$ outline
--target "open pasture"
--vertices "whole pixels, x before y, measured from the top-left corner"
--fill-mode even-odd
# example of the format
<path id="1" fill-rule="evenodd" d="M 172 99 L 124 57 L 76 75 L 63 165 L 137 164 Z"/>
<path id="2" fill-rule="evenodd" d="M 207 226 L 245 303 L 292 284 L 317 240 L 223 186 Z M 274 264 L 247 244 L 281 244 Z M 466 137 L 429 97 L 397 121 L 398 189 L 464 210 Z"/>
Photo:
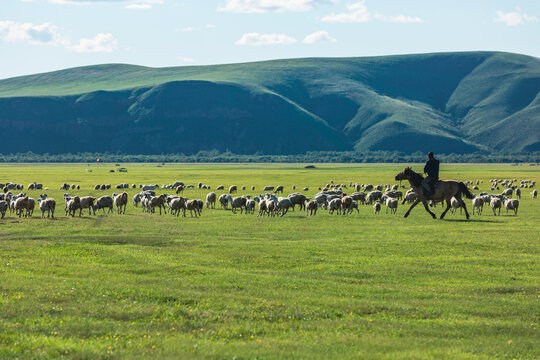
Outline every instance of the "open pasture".
<path id="1" fill-rule="evenodd" d="M 433 220 L 420 204 L 406 220 L 402 216 L 409 207 L 400 203 L 396 215 L 381 213 L 374 216 L 372 206 L 360 206 L 360 212 L 345 216 L 331 215 L 321 208 L 313 218 L 298 210 L 281 217 L 260 217 L 221 210 L 218 203 L 215 210 L 204 209 L 200 218 L 143 213 L 132 205 L 131 198 L 139 189 L 128 189 L 129 201 L 125 216 L 117 213 L 64 217 L 63 193 L 99 196 L 112 194 L 117 183 L 169 184 L 177 180 L 197 186 L 199 180 L 215 191 L 216 185 L 247 187 L 238 194 L 259 195 L 265 185 L 283 185 L 287 194 L 307 186 L 306 196 L 311 197 L 332 180 L 337 183 L 395 184 L 394 177 L 405 165 L 317 165 L 316 170 L 293 164 L 165 164 L 123 164 L 128 173 L 109 173 L 115 164 L 87 164 L 0 165 L 0 182 L 10 181 L 23 184 L 27 194 L 36 199 L 42 192 L 57 200 L 56 220 L 42 219 L 38 207 L 30 219 L 8 214 L 0 223 L 0 359 L 54 359 L 269 358 L 375 358 L 540 359 L 539 333 L 540 309 L 540 200 L 530 198 L 531 189 L 524 189 L 518 214 L 495 216 L 489 208 L 465 222 L 465 215 L 448 213 L 445 220 Z M 441 164 L 441 179 L 484 180 L 477 191 L 490 191 L 490 178 L 540 180 L 540 170 L 535 166 Z M 184 197 L 204 199 L 209 190 L 185 189 Z M 81 185 L 81 190 L 59 191 L 62 182 Z M 26 190 L 26 186 L 35 180 L 51 190 Z M 94 184 L 112 184 L 111 190 L 94 191 Z M 471 200 L 465 201 L 472 214 Z M 440 205 L 434 211 L 440 216 Z"/>

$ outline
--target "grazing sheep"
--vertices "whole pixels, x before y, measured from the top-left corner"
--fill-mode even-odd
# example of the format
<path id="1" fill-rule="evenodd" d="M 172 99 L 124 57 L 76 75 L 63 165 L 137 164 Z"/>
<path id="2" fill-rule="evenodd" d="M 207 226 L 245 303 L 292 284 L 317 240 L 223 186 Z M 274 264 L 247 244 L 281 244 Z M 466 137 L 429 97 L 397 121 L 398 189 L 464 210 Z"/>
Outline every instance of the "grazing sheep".
<path id="1" fill-rule="evenodd" d="M 309 191 L 309 187 L 305 187 L 304 186 L 303 191 Z M 319 188 L 319 190 L 320 190 L 320 189 Z"/>
<path id="2" fill-rule="evenodd" d="M 318 204 L 316 200 L 310 200 L 312 201 L 306 200 L 304 206 L 306 210 L 306 216 L 315 216 L 318 208 Z"/>
<path id="3" fill-rule="evenodd" d="M 521 199 L 521 190 L 520 188 L 516 188 L 515 191 L 516 197 L 517 199 Z"/>
<path id="4" fill-rule="evenodd" d="M 228 209 L 229 197 L 231 197 L 226 194 L 221 194 L 219 198 L 220 203 L 223 209 L 226 210 Z"/>
<path id="5" fill-rule="evenodd" d="M 133 205 L 134 207 L 138 207 L 138 206 L 141 201 L 143 195 L 142 193 L 138 193 L 133 196 Z"/>
<path id="6" fill-rule="evenodd" d="M 193 217 L 193 211 L 195 212 L 195 216 L 196 218 L 198 214 L 200 217 L 199 206 L 197 199 L 193 199 L 195 200 L 188 200 L 186 204 L 186 210 L 189 210 L 190 212 L 191 217 Z"/>
<path id="7" fill-rule="evenodd" d="M 217 199 L 216 193 L 212 192 L 211 192 L 207 194 L 206 199 L 206 207 L 209 208 L 215 209 L 216 197 Z"/>
<path id="8" fill-rule="evenodd" d="M 417 196 L 417 194 L 412 190 L 408 190 L 405 195 L 402 202 L 402 206 L 405 202 L 409 203 L 412 203 L 416 200 Z"/>
<path id="9" fill-rule="evenodd" d="M 375 191 L 371 191 L 371 192 L 367 194 L 366 199 L 366 204 L 370 204 L 377 200 L 379 200 L 381 199 L 383 194 L 382 191 L 376 190 Z"/>
<path id="10" fill-rule="evenodd" d="M 388 209 L 390 209 L 391 214 L 396 214 L 398 205 L 398 200 L 397 198 L 387 197 L 386 200 L 386 213 L 388 213 Z"/>
<path id="11" fill-rule="evenodd" d="M 182 185 L 180 185 L 176 187 L 176 194 L 183 193 L 185 187 Z"/>
<path id="12" fill-rule="evenodd" d="M 92 211 L 95 216 L 94 205 L 94 203 L 96 199 L 96 198 L 89 196 L 87 197 L 81 197 L 80 200 L 80 216 L 82 216 L 82 210 L 85 209 L 89 209 L 89 215 L 92 215 Z"/>
<path id="13" fill-rule="evenodd" d="M 278 185 L 280 186 L 277 186 L 275 191 L 273 192 L 277 194 L 279 191 L 279 193 L 283 193 L 283 191 L 284 187 L 282 185 Z"/>
<path id="14" fill-rule="evenodd" d="M 224 189 L 224 185 L 220 185 L 216 187 L 216 190 L 223 190 Z"/>
<path id="15" fill-rule="evenodd" d="M 251 186 L 251 190 L 254 191 L 255 191 L 255 186 Z"/>
<path id="16" fill-rule="evenodd" d="M 316 196 L 315 194 L 314 200 L 318 203 L 318 207 L 322 207 L 321 206 L 325 209 L 329 208 L 328 207 L 328 203 L 327 196 L 326 194 L 317 194 Z"/>
<path id="17" fill-rule="evenodd" d="M 94 190 L 100 190 L 101 186 L 100 184 L 96 184 L 94 187 Z"/>
<path id="18" fill-rule="evenodd" d="M 232 212 L 236 214 L 236 209 L 239 208 L 240 208 L 242 214 L 244 209 L 247 201 L 247 197 L 243 196 L 241 196 L 233 198 L 229 195 L 228 198 L 228 200 L 231 205 Z"/>
<path id="19" fill-rule="evenodd" d="M 102 209 L 104 214 L 105 212 L 105 208 L 108 208 L 108 213 L 114 212 L 113 211 L 113 207 L 114 201 L 112 197 L 110 196 L 103 196 L 99 198 L 98 198 L 95 203 L 93 208 L 94 212 L 94 213 L 99 210 Z"/>
<path id="20" fill-rule="evenodd" d="M 128 200 L 128 196 L 127 192 L 123 192 L 123 193 L 118 195 L 114 197 L 114 202 L 117 208 L 118 214 L 125 214 L 126 209 Z"/>
<path id="21" fill-rule="evenodd" d="M 293 204 L 289 198 L 279 198 L 276 204 L 277 208 L 277 211 L 281 213 L 281 217 L 282 217 L 287 213 L 290 208 L 293 208 L 294 205 Z"/>
<path id="22" fill-rule="evenodd" d="M 359 214 L 358 202 L 354 200 L 353 201 L 351 207 L 351 211 L 350 209 L 351 213 L 352 213 L 354 209 L 356 209 L 358 214 Z"/>
<path id="23" fill-rule="evenodd" d="M 231 185 L 229 188 L 229 194 L 236 193 L 237 193 L 237 186 L 235 185 Z"/>
<path id="24" fill-rule="evenodd" d="M 148 204 L 148 208 L 152 214 L 153 213 L 155 212 L 155 207 L 159 207 L 160 212 L 160 216 L 162 213 L 162 209 L 163 207 L 163 211 L 166 215 L 165 200 L 165 196 L 166 195 L 162 194 L 158 196 L 154 196 L 150 197 Z"/>
<path id="25" fill-rule="evenodd" d="M 515 215 L 517 215 L 519 204 L 519 200 L 517 199 L 507 199 L 504 203 L 505 209 L 506 207 L 507 215 L 509 210 L 514 210 Z"/>
<path id="26" fill-rule="evenodd" d="M 1 200 L 0 203 L 0 210 L 1 218 L 2 220 L 5 216 L 6 210 L 7 212 L 8 205 L 7 201 L 3 200 Z"/>
<path id="27" fill-rule="evenodd" d="M 454 215 L 459 207 L 460 211 L 460 215 L 462 212 L 462 208 L 463 208 L 461 199 L 458 199 L 454 197 L 452 197 L 451 200 L 451 214 Z"/>
<path id="28" fill-rule="evenodd" d="M 475 209 L 477 215 L 481 215 L 483 209 L 484 199 L 483 197 L 476 197 L 472 199 L 473 215 L 475 214 Z"/>
<path id="29" fill-rule="evenodd" d="M 507 196 L 511 197 L 513 193 L 513 189 L 509 188 L 507 189 L 505 189 L 502 193 L 501 195 Z"/>
<path id="30" fill-rule="evenodd" d="M 70 216 L 74 217 L 75 215 L 76 210 L 80 210 L 80 197 L 76 196 L 72 198 L 71 197 L 68 201 L 67 199 L 65 211 L 66 211 L 66 216 L 70 215 Z"/>
<path id="31" fill-rule="evenodd" d="M 254 199 L 248 199 L 246 202 L 246 207 L 245 205 L 246 213 L 247 214 L 254 214 L 255 210 L 256 202 Z"/>
<path id="32" fill-rule="evenodd" d="M 341 203 L 342 213 L 343 215 L 348 214 L 350 214 L 352 211 L 352 204 L 353 200 L 351 196 L 343 196 L 341 199 Z"/>
<path id="33" fill-rule="evenodd" d="M 305 209 L 306 196 L 302 194 L 298 193 L 292 193 L 294 194 L 289 194 L 288 197 L 291 201 L 293 205 L 293 212 L 296 205 L 300 205 L 300 210 Z"/>
<path id="34" fill-rule="evenodd" d="M 73 185 L 72 183 L 71 188 L 73 191 L 76 187 L 76 185 L 74 184 Z"/>
<path id="35" fill-rule="evenodd" d="M 270 191 L 274 190 L 274 186 L 265 186 L 263 189 L 263 191 Z"/>
<path id="36" fill-rule="evenodd" d="M 496 212 L 497 207 L 499 210 L 499 214 L 500 216 L 501 204 L 502 204 L 501 199 L 497 197 L 493 197 L 490 202 L 490 206 L 492 209 L 495 217 L 497 215 Z"/>
<path id="37" fill-rule="evenodd" d="M 365 192 L 372 191 L 373 189 L 373 185 L 369 184 L 365 185 L 362 191 Z"/>
<path id="38" fill-rule="evenodd" d="M 65 183 L 63 183 L 60 188 L 60 190 L 67 191 L 65 190 L 69 190 L 70 187 L 69 184 Z"/>
<path id="39" fill-rule="evenodd" d="M 167 198 L 167 203 L 171 211 L 170 211 L 172 215 L 176 215 L 178 217 L 181 210 L 183 213 L 183 217 L 185 217 L 186 206 L 185 199 L 182 197 L 176 197 L 172 198 Z"/>
<path id="40" fill-rule="evenodd" d="M 333 211 L 337 211 L 337 214 L 341 214 L 341 200 L 340 198 L 336 198 L 329 201 L 328 211 L 331 215 L 332 214 L 335 212 Z"/>
<path id="41" fill-rule="evenodd" d="M 51 217 L 52 218 L 54 219 L 54 213 L 56 205 L 56 203 L 54 199 L 53 198 L 41 199 L 42 198 L 38 199 L 39 205 L 39 207 L 42 212 L 42 220 L 44 217 L 44 213 L 46 212 L 48 213 L 47 218 Z"/>
<path id="42" fill-rule="evenodd" d="M 366 200 L 366 194 L 363 192 L 354 192 L 351 196 L 352 199 L 359 202 L 359 203 L 364 204 Z"/>
<path id="43" fill-rule="evenodd" d="M 532 199 L 536 199 L 538 194 L 537 190 L 536 189 L 531 192 L 532 198 Z"/>
<path id="44" fill-rule="evenodd" d="M 143 191 L 150 190 L 156 190 L 154 189 L 159 188 L 159 186 L 155 185 L 143 185 L 142 189 Z"/>
<path id="45" fill-rule="evenodd" d="M 375 202 L 373 206 L 374 212 L 375 215 L 379 214 L 381 208 L 381 204 L 379 200 Z"/>

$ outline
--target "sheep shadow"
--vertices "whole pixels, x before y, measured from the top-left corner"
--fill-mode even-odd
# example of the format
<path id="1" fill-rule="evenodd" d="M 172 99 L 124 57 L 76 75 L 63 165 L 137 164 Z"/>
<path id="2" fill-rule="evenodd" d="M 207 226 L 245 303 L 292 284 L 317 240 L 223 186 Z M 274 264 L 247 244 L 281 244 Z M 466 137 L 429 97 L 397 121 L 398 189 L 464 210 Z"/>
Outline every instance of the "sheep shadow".
<path id="1" fill-rule="evenodd" d="M 490 220 L 472 219 L 449 219 L 445 218 L 441 220 L 443 221 L 450 222 L 454 222 L 481 223 L 499 223 L 499 221 Z"/>

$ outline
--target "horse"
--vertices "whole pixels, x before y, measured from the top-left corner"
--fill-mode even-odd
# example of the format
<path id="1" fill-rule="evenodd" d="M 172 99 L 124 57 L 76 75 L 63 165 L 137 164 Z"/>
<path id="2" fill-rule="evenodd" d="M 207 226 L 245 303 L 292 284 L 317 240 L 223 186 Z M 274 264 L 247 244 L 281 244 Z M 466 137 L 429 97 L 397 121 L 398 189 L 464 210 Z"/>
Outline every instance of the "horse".
<path id="1" fill-rule="evenodd" d="M 434 194 L 428 199 L 424 195 L 422 189 L 422 182 L 424 178 L 422 175 L 415 172 L 409 167 L 407 167 L 400 173 L 396 175 L 395 180 L 408 180 L 417 195 L 416 199 L 404 216 L 406 218 L 414 207 L 419 203 L 422 202 L 427 212 L 435 219 L 438 217 L 429 209 L 427 200 L 431 200 L 438 202 L 446 201 L 447 206 L 439 218 L 443 219 L 446 214 L 451 207 L 451 200 L 453 196 L 460 202 L 465 212 L 467 220 L 470 217 L 465 204 L 461 197 L 462 194 L 468 198 L 473 200 L 474 196 L 463 182 L 459 181 L 439 181 Z"/>

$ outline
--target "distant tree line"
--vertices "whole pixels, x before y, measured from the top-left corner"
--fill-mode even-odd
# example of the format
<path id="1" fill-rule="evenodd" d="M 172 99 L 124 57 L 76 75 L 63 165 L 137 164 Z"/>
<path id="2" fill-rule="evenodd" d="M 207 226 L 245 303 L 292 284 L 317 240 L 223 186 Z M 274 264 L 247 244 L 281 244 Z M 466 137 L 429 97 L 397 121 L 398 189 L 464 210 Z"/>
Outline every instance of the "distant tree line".
<path id="1" fill-rule="evenodd" d="M 281 163 L 417 163 L 425 161 L 426 154 L 419 152 L 408 154 L 402 152 L 378 151 L 311 151 L 304 154 L 276 155 L 257 153 L 249 155 L 243 154 L 235 154 L 229 151 L 223 152 L 212 150 L 189 155 L 183 154 L 163 154 L 157 155 L 97 153 L 36 154 L 32 152 L 9 154 L 0 154 L 0 162 L 7 163 L 48 163 L 95 163 L 99 158 L 99 162 L 110 163 L 160 163 L 164 162 L 171 163 L 179 162 L 186 163 Z M 481 153 L 459 154 L 437 154 L 437 158 L 446 163 L 540 163 L 540 152 L 530 152 L 526 153 Z"/>

